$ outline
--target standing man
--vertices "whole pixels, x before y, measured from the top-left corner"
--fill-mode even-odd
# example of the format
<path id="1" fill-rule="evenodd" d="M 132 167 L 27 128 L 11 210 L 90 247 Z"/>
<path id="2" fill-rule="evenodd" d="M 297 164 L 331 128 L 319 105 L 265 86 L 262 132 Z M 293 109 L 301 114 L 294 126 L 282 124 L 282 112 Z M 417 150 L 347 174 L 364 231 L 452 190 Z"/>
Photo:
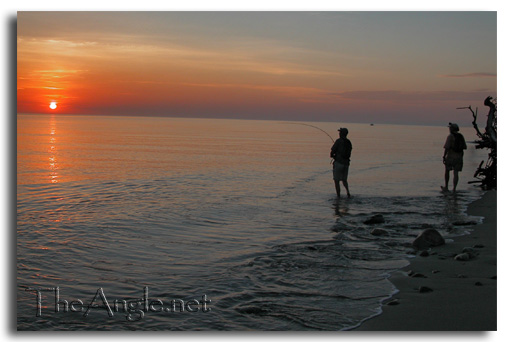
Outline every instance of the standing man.
<path id="1" fill-rule="evenodd" d="M 467 149 L 466 143 L 463 135 L 459 133 L 459 126 L 455 123 L 449 123 L 449 129 L 450 133 L 447 138 L 445 143 L 444 148 L 443 162 L 445 166 L 445 186 L 440 188 L 444 191 L 448 191 L 448 186 L 450 175 L 450 171 L 454 170 L 453 171 L 453 190 L 455 193 L 459 179 L 458 172 L 462 171 L 463 165 L 463 160 L 464 150 Z"/>
<path id="2" fill-rule="evenodd" d="M 347 180 L 349 168 L 352 145 L 349 139 L 347 139 L 348 132 L 348 128 L 339 128 L 339 139 L 336 140 L 331 149 L 330 157 L 334 159 L 333 168 L 333 177 L 338 199 L 340 196 L 340 186 L 339 182 L 342 181 L 347 193 L 347 197 L 350 198 L 350 194 Z"/>

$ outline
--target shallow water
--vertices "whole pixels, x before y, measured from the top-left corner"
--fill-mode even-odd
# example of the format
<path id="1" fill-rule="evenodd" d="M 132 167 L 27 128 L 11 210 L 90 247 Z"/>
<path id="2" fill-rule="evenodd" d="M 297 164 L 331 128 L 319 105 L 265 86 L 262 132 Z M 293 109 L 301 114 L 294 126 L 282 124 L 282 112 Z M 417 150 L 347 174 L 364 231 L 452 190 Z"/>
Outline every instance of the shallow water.
<path id="1" fill-rule="evenodd" d="M 479 221 L 476 217 L 465 216 L 466 204 L 480 196 L 480 190 L 467 184 L 480 161 L 486 158 L 485 153 L 469 145 L 457 195 L 447 196 L 438 191 L 443 179 L 442 149 L 448 130 L 442 127 L 348 124 L 353 150 L 349 180 L 353 199 L 335 199 L 329 154 L 332 141 L 323 132 L 304 125 L 283 122 L 261 121 L 46 115 L 19 115 L 18 120 L 18 220 L 17 224 L 18 330 L 301 330 L 310 329 L 333 330 L 347 329 L 380 312 L 380 303 L 396 290 L 386 278 L 391 271 L 406 265 L 412 239 L 426 227 L 437 228 L 447 239 L 466 232 L 473 225 L 452 225 L 457 221 Z M 55 291 L 42 291 L 41 317 L 37 317 L 36 293 L 26 288 L 58 288 L 60 299 L 75 303 L 65 313 L 63 302 L 55 313 Z M 384 215 L 386 223 L 376 226 L 387 230 L 388 236 L 373 236 L 364 221 L 375 213 Z M 335 136 L 340 123 L 311 123 Z M 123 300 L 147 299 L 134 304 L 129 315 L 123 311 Z M 468 141 L 475 139 L 471 129 L 462 129 Z M 103 306 L 100 287 L 111 310 Z M 121 303 L 115 312 L 114 299 Z M 87 310 L 92 303 L 101 306 Z"/>

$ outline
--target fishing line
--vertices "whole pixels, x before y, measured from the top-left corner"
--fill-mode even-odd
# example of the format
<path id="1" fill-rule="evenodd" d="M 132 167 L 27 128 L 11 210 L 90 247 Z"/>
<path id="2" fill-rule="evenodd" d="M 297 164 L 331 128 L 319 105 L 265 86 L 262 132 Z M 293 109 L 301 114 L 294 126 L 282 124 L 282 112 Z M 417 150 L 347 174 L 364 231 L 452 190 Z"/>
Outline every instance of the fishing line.
<path id="1" fill-rule="evenodd" d="M 302 125 L 314 128 L 319 130 L 325 134 L 330 138 L 333 143 L 335 143 L 334 139 L 330 136 L 331 135 L 322 129 L 316 126 L 309 124 L 303 123 L 287 122 L 287 124 L 293 124 Z M 332 165 L 334 161 L 333 157 L 330 162 L 331 166 Z"/>
<path id="2" fill-rule="evenodd" d="M 327 132 L 320 128 L 316 126 L 310 124 L 302 123 L 289 122 L 288 124 L 294 124 L 308 126 L 319 130 L 325 134 L 331 139 L 333 143 L 335 142 L 334 140 Z"/>

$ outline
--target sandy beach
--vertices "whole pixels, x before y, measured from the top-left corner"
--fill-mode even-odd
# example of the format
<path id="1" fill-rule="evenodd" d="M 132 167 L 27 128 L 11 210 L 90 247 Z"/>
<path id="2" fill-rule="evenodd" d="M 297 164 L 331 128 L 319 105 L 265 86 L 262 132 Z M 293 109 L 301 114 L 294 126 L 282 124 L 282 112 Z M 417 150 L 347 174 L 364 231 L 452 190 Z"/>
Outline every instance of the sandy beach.
<path id="1" fill-rule="evenodd" d="M 497 194 L 494 190 L 488 192 L 480 199 L 471 204 L 468 208 L 469 215 L 484 217 L 483 223 L 474 227 L 472 233 L 449 242 L 442 246 L 433 248 L 427 257 L 418 256 L 411 260 L 410 265 L 394 273 L 390 280 L 400 292 L 385 302 L 382 314 L 365 322 L 355 330 L 368 331 L 497 331 L 497 210 Z M 467 261 L 456 261 L 453 256 L 460 253 L 467 247 L 471 247 L 477 252 L 477 256 Z M 426 291 L 419 291 L 424 287 Z"/>

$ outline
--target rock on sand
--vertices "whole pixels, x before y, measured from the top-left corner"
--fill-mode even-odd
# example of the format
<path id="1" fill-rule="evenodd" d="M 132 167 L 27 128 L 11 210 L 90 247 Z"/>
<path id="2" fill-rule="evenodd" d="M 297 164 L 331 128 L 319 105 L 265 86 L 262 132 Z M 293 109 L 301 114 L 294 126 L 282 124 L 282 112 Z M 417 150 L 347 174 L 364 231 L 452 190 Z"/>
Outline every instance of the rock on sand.
<path id="1" fill-rule="evenodd" d="M 440 246 L 445 244 L 445 240 L 437 230 L 433 229 L 426 229 L 416 237 L 412 244 L 414 247 L 421 250 L 430 248 L 431 247 Z"/>
<path id="2" fill-rule="evenodd" d="M 376 214 L 378 215 L 375 215 L 365 221 L 364 220 L 364 224 L 370 224 L 368 225 L 375 224 L 384 223 L 385 221 L 384 216 L 380 214 Z"/>
<path id="3" fill-rule="evenodd" d="M 375 228 L 369 233 L 372 235 L 376 236 L 389 235 L 388 231 L 384 229 L 379 228 Z"/>

